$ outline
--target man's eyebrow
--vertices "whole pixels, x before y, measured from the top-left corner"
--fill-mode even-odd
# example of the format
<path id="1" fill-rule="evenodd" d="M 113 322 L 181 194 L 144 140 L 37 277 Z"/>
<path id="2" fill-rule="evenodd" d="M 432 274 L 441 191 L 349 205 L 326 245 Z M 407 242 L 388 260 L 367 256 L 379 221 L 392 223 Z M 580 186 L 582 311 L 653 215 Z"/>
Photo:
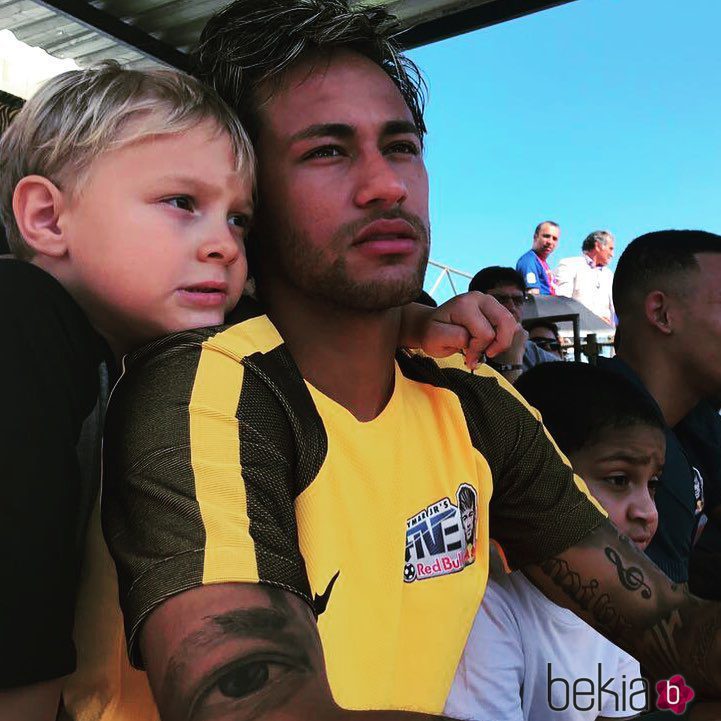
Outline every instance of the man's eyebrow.
<path id="1" fill-rule="evenodd" d="M 386 123 L 383 128 L 383 135 L 413 134 L 420 137 L 420 134 L 416 125 L 414 122 L 407 120 L 393 120 Z"/>
<path id="2" fill-rule="evenodd" d="M 299 131 L 291 136 L 290 141 L 292 143 L 302 140 L 322 138 L 325 137 L 334 137 L 342 139 L 348 139 L 352 137 L 356 134 L 357 130 L 355 126 L 344 123 L 322 123 L 311 125 Z M 382 126 L 381 136 L 405 134 L 411 134 L 421 137 L 417 127 L 413 121 L 402 119 L 388 121 Z"/>
<path id="3" fill-rule="evenodd" d="M 273 608 L 253 608 L 249 609 L 236 609 L 224 613 L 206 617 L 206 626 L 184 638 L 168 662 L 162 685 L 162 698 L 177 699 L 188 691 L 183 682 L 186 666 L 194 664 L 194 656 L 205 647 L 210 647 L 229 638 L 250 638 L 290 643 L 298 641 L 286 629 L 290 617 Z"/>
<path id="4" fill-rule="evenodd" d="M 335 137 L 345 139 L 352 137 L 355 133 L 355 128 L 350 125 L 342 123 L 321 123 L 308 126 L 290 137 L 291 144 L 300 140 L 321 138 L 324 137 Z"/>

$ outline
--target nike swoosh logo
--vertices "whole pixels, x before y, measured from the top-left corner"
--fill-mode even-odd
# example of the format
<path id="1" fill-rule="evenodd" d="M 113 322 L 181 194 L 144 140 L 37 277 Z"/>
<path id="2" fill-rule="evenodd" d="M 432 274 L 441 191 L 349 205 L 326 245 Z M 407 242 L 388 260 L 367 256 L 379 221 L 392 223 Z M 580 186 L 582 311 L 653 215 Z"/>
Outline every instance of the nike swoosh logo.
<path id="1" fill-rule="evenodd" d="M 315 594 L 313 604 L 317 616 L 319 616 L 326 610 L 332 589 L 340 573 L 339 569 L 329 582 L 329 583 L 324 593 L 320 595 Z"/>

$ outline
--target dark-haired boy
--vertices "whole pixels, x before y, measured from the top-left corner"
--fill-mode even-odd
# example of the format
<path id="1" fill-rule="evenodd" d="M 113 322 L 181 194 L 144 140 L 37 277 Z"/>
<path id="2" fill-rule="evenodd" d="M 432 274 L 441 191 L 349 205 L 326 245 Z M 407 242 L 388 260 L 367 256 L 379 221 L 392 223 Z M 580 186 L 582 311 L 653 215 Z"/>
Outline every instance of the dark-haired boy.
<path id="1" fill-rule="evenodd" d="M 451 688 L 445 712 L 454 718 L 483 721 L 594 721 L 598 718 L 629 718 L 645 708 L 651 698 L 642 695 L 632 707 L 621 687 L 642 676 L 638 662 L 568 611 L 543 596 L 520 571 L 509 573 L 493 573 Z M 653 403 L 629 381 L 611 372 L 581 363 L 544 364 L 528 371 L 516 384 L 517 390 L 541 413 L 546 427 L 617 528 L 642 550 L 649 545 L 659 521 L 653 499 L 665 457 L 664 424 Z M 575 679 L 595 678 L 600 664 L 608 692 L 583 704 L 580 710 L 562 697 L 566 683 L 575 689 Z M 583 402 L 557 403 L 560 393 Z"/>

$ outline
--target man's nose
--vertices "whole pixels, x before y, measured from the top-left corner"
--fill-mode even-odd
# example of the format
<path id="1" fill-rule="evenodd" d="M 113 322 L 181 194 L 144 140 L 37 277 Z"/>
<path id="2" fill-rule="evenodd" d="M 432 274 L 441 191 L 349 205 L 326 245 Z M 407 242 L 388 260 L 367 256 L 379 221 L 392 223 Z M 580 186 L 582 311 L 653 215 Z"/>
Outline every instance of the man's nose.
<path id="1" fill-rule="evenodd" d="M 388 157 L 379 152 L 364 159 L 359 165 L 359 179 L 354 202 L 360 207 L 376 206 L 389 207 L 400 205 L 404 202 L 408 195 L 408 188 L 405 180 Z"/>

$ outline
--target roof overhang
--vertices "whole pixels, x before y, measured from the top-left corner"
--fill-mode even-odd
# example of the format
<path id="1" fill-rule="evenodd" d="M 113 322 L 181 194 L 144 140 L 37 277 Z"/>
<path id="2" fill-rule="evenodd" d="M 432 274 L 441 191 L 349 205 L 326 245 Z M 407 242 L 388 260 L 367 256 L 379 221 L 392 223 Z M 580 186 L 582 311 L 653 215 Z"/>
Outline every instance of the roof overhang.
<path id="1" fill-rule="evenodd" d="M 57 57 L 74 59 L 82 67 L 111 57 L 131 67 L 156 62 L 187 69 L 189 53 L 208 19 L 227 4 L 229 0 L 96 0 L 92 3 L 81 0 L 0 0 L 0 26 L 9 29 L 23 42 L 40 47 Z M 574 0 L 373 0 L 369 3 L 385 7 L 399 18 L 404 30 L 399 38 L 404 47 L 413 48 L 566 3 Z"/>

